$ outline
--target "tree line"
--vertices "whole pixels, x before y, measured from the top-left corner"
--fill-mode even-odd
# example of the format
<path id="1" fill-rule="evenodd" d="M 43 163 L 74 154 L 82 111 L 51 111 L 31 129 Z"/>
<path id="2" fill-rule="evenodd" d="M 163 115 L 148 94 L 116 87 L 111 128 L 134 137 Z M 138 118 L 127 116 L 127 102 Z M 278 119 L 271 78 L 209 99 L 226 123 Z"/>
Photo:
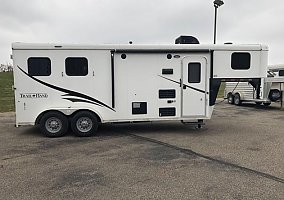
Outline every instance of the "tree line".
<path id="1" fill-rule="evenodd" d="M 13 71 L 13 67 L 12 64 L 1 64 L 0 67 L 0 72 L 12 72 Z"/>

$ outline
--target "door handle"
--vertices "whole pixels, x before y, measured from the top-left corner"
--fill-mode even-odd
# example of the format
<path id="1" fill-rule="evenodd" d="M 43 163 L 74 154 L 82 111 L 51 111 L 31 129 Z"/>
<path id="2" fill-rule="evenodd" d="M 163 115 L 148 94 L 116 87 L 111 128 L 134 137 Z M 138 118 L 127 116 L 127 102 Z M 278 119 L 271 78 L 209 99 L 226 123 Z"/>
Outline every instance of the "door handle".
<path id="1" fill-rule="evenodd" d="M 183 89 L 186 89 L 186 85 L 183 85 Z"/>

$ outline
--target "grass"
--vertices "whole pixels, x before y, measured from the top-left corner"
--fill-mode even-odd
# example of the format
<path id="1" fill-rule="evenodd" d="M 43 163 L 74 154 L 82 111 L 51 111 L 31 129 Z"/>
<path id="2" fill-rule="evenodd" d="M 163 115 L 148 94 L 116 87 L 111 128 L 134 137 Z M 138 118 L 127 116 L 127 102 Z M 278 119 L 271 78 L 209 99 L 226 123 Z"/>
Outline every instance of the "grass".
<path id="1" fill-rule="evenodd" d="M 225 82 L 222 82 L 220 87 L 219 90 L 217 97 L 218 98 L 223 98 L 224 96 Z"/>
<path id="2" fill-rule="evenodd" d="M 1 72 L 0 75 L 0 112 L 6 112 L 13 111 L 15 110 L 14 101 L 14 93 L 12 89 L 13 81 L 13 73 L 11 72 Z"/>

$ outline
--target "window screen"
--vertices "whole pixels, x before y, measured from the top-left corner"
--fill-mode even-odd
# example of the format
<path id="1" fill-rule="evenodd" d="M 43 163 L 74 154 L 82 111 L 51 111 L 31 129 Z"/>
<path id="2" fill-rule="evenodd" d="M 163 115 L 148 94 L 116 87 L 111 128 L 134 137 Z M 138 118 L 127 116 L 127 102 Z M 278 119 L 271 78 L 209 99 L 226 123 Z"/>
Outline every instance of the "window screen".
<path id="1" fill-rule="evenodd" d="M 82 57 L 69 57 L 65 59 L 65 66 L 66 74 L 69 76 L 86 76 L 88 73 L 88 60 L 86 58 Z"/>
<path id="2" fill-rule="evenodd" d="M 231 68 L 237 70 L 246 70 L 250 68 L 250 65 L 251 57 L 250 53 L 233 53 L 231 57 Z"/>
<path id="3" fill-rule="evenodd" d="M 188 82 L 191 83 L 200 83 L 201 79 L 201 63 L 189 63 L 188 66 Z"/>
<path id="4" fill-rule="evenodd" d="M 279 76 L 284 76 L 284 70 L 279 70 Z"/>
<path id="5" fill-rule="evenodd" d="M 51 73 L 51 60 L 49 58 L 45 57 L 31 57 L 29 58 L 28 59 L 28 74 L 34 76 L 49 76 Z"/>

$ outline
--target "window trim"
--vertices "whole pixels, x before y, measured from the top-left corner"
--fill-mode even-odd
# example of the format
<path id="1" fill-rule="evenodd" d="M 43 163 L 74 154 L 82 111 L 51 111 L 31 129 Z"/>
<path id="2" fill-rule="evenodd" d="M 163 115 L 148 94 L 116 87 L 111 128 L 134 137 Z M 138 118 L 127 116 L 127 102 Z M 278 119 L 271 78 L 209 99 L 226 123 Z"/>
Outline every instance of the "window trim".
<path id="1" fill-rule="evenodd" d="M 41 56 L 42 57 L 29 57 L 27 60 L 27 66 L 28 74 L 32 76 L 50 76 L 51 74 L 51 59 L 49 57 L 45 57 Z M 32 59 L 44 59 L 48 60 L 49 64 L 48 67 L 48 71 L 49 73 L 42 75 L 44 74 L 34 74 L 30 72 L 30 60 Z"/>
<path id="2" fill-rule="evenodd" d="M 233 52 L 231 55 L 231 69 L 236 70 L 249 70 L 251 66 L 251 53 L 247 52 Z M 233 56 L 235 55 L 249 55 L 248 60 L 249 58 L 249 64 L 247 68 L 247 66 L 244 68 L 245 65 L 241 66 L 240 68 L 239 65 L 240 67 L 240 60 L 237 64 L 235 61 L 234 63 L 235 59 L 239 60 Z M 242 62 L 244 62 L 244 60 L 241 61 Z M 238 64 L 238 66 L 235 65 Z M 246 57 L 245 59 L 247 59 Z M 244 63 L 241 63 L 242 64 Z"/>
<path id="3" fill-rule="evenodd" d="M 284 70 L 279 70 L 278 75 L 280 77 L 284 76 Z"/>
<path id="4" fill-rule="evenodd" d="M 188 76 L 187 81 L 189 83 L 194 83 L 192 84 L 197 83 L 201 83 L 201 63 L 199 62 L 189 62 L 187 67 L 188 71 L 187 76 Z M 190 64 L 198 64 L 199 74 L 198 82 L 196 81 L 191 81 L 190 78 Z"/>
<path id="5" fill-rule="evenodd" d="M 80 56 L 73 57 L 69 56 L 71 57 L 66 57 L 65 60 L 65 73 L 67 76 L 74 77 L 83 77 L 88 75 L 89 73 L 89 60 L 85 57 L 78 57 Z M 86 73 L 77 75 L 73 75 L 72 73 L 72 75 L 68 74 L 67 65 L 67 63 L 66 63 L 68 59 L 82 59 L 86 60 L 87 66 L 87 68 Z"/>

